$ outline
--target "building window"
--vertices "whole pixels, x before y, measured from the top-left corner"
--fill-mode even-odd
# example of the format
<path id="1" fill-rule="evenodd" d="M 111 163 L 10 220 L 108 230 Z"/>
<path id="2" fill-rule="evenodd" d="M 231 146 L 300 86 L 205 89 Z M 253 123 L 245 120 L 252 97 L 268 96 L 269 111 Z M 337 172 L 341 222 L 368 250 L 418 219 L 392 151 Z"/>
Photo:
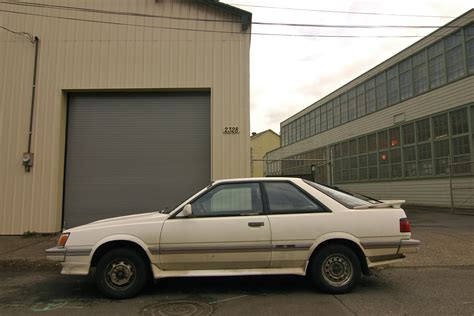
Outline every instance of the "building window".
<path id="1" fill-rule="evenodd" d="M 333 104 L 334 104 L 333 117 L 334 123 L 334 127 L 336 127 L 340 125 L 341 123 L 341 113 L 340 98 L 335 98 Z"/>
<path id="2" fill-rule="evenodd" d="M 467 109 L 465 108 L 463 109 L 457 110 L 450 113 L 451 129 L 451 133 L 453 136 L 456 135 L 467 133 L 469 132 L 468 120 Z"/>
<path id="3" fill-rule="evenodd" d="M 432 162 L 431 147 L 431 143 L 424 143 L 426 144 L 422 144 L 418 145 L 418 174 L 421 176 L 431 176 L 433 173 Z"/>
<path id="4" fill-rule="evenodd" d="M 282 132 L 283 146 L 289 145 L 288 144 L 288 135 L 289 137 L 288 130 L 288 125 L 287 125 L 282 128 Z"/>
<path id="5" fill-rule="evenodd" d="M 399 68 L 400 73 L 399 77 L 400 85 L 400 98 L 402 101 L 407 99 L 413 96 L 412 74 L 411 63 L 411 58 L 409 58 L 404 61 L 400 63 Z"/>
<path id="6" fill-rule="evenodd" d="M 469 73 L 474 73 L 474 23 L 464 28 L 465 41 L 466 53 L 467 61 L 467 65 Z"/>
<path id="7" fill-rule="evenodd" d="M 364 84 L 362 84 L 357 87 L 357 117 L 362 117 L 366 115 L 366 106 L 365 93 L 365 89 Z"/>
<path id="8" fill-rule="evenodd" d="M 328 130 L 333 128 L 334 124 L 333 119 L 333 101 L 331 101 L 327 103 L 327 128 Z"/>
<path id="9" fill-rule="evenodd" d="M 370 152 L 377 151 L 377 137 L 375 133 L 374 134 L 368 135 L 367 138 L 368 151 Z"/>
<path id="10" fill-rule="evenodd" d="M 388 105 L 392 105 L 399 102 L 399 89 L 398 70 L 398 66 L 396 65 L 387 70 L 386 74 L 387 86 L 387 99 Z"/>
<path id="11" fill-rule="evenodd" d="M 390 161 L 391 169 L 390 167 L 391 177 L 394 178 L 401 178 L 402 176 L 401 157 L 401 151 L 398 147 L 398 149 L 391 149 L 390 152 Z"/>
<path id="12" fill-rule="evenodd" d="M 315 134 L 315 112 L 314 110 L 309 113 L 309 121 L 310 119 L 309 130 L 310 136 L 316 135 Z"/>
<path id="13" fill-rule="evenodd" d="M 405 147 L 403 150 L 404 170 L 404 176 L 407 177 L 415 177 L 417 174 L 416 153 L 416 147 L 414 146 L 408 146 L 410 147 Z"/>
<path id="14" fill-rule="evenodd" d="M 347 97 L 347 93 L 345 93 L 340 97 L 341 115 L 341 124 L 343 124 L 347 122 L 348 120 L 348 112 Z"/>
<path id="15" fill-rule="evenodd" d="M 367 155 L 364 154 L 359 156 L 359 179 L 362 180 L 367 180 L 368 178 L 367 158 Z"/>
<path id="16" fill-rule="evenodd" d="M 381 179 L 385 179 L 390 177 L 390 167 L 389 163 L 390 161 L 389 156 L 387 151 L 381 151 L 383 152 L 379 152 L 379 178 Z"/>
<path id="17" fill-rule="evenodd" d="M 444 44 L 442 40 L 429 47 L 428 50 L 429 80 L 431 89 L 439 87 L 446 83 L 446 74 L 444 52 Z"/>
<path id="18" fill-rule="evenodd" d="M 341 144 L 342 150 L 342 158 L 343 156 L 342 163 L 342 177 L 343 181 L 350 181 L 350 168 L 351 170 L 350 163 L 350 141 L 346 141 Z"/>
<path id="19" fill-rule="evenodd" d="M 363 154 L 367 152 L 367 141 L 365 136 L 358 138 L 358 152 L 359 154 Z"/>
<path id="20" fill-rule="evenodd" d="M 309 137 L 311 136 L 310 131 L 310 122 L 311 122 L 310 118 L 310 114 L 309 113 L 304 116 L 305 118 L 305 138 Z"/>
<path id="21" fill-rule="evenodd" d="M 415 130 L 414 125 L 415 124 L 411 123 L 403 126 L 403 141 L 404 145 L 414 144 L 415 142 Z"/>
<path id="22" fill-rule="evenodd" d="M 315 130 L 316 134 L 319 134 L 321 131 L 321 121 L 320 108 L 317 108 L 315 111 Z"/>
<path id="23" fill-rule="evenodd" d="M 377 158 L 377 153 L 371 153 L 367 155 L 368 160 L 369 178 L 369 179 L 373 180 L 378 179 L 378 175 Z"/>
<path id="24" fill-rule="evenodd" d="M 327 130 L 327 113 L 326 109 L 327 109 L 326 105 L 323 105 L 319 108 L 321 109 L 320 113 L 321 119 L 321 132 L 323 132 Z"/>
<path id="25" fill-rule="evenodd" d="M 448 82 L 455 80 L 465 75 L 464 66 L 463 52 L 462 41 L 462 34 L 461 30 L 454 33 L 445 39 L 444 41 L 446 52 L 446 60 L 447 78 Z"/>
<path id="26" fill-rule="evenodd" d="M 388 144 L 388 135 L 387 131 L 382 131 L 377 133 L 378 137 L 378 149 L 381 150 L 387 149 L 389 147 Z"/>
<path id="27" fill-rule="evenodd" d="M 431 139 L 430 122 L 430 120 L 429 119 L 426 119 L 416 122 L 417 130 L 417 141 L 420 142 L 427 141 Z"/>
<path id="28" fill-rule="evenodd" d="M 356 93 L 355 89 L 353 89 L 348 92 L 348 120 L 351 121 L 357 118 L 356 99 Z"/>
<path id="29" fill-rule="evenodd" d="M 375 80 L 374 78 L 369 80 L 365 83 L 366 97 L 366 109 L 368 114 L 376 111 L 376 101 L 375 84 Z"/>
<path id="30" fill-rule="evenodd" d="M 341 144 L 342 154 L 343 157 L 346 157 L 350 155 L 350 148 L 349 141 L 346 141 Z"/>
<path id="31" fill-rule="evenodd" d="M 433 129 L 433 133 L 434 139 L 437 139 L 447 137 L 449 132 L 448 127 L 448 118 L 447 114 L 441 114 L 443 115 L 439 115 L 432 118 Z"/>
<path id="32" fill-rule="evenodd" d="M 390 148 L 399 147 L 400 147 L 400 128 L 398 127 L 396 127 L 389 130 L 389 142 Z"/>
<path id="33" fill-rule="evenodd" d="M 301 139 L 301 119 L 298 119 L 296 122 L 296 141 L 302 140 Z"/>
<path id="34" fill-rule="evenodd" d="M 382 109 L 386 107 L 387 105 L 387 95 L 385 77 L 385 72 L 380 73 L 382 74 L 377 75 L 376 80 L 376 103 L 377 109 Z"/>
<path id="35" fill-rule="evenodd" d="M 470 150 L 469 140 L 469 136 L 463 136 L 457 137 L 452 139 L 452 143 L 453 161 L 454 164 L 453 171 L 454 174 L 460 174 L 471 173 Z"/>
<path id="36" fill-rule="evenodd" d="M 438 175 L 445 175 L 449 174 L 449 171 L 448 158 L 450 154 L 449 145 L 449 141 L 447 138 L 446 140 L 436 141 L 434 143 L 434 147 L 435 169 L 435 174 Z"/>
<path id="37" fill-rule="evenodd" d="M 426 50 L 422 50 L 421 52 L 413 56 L 412 60 L 413 68 L 413 94 L 418 95 L 428 90 L 428 76 L 427 65 L 426 60 L 427 62 Z"/>

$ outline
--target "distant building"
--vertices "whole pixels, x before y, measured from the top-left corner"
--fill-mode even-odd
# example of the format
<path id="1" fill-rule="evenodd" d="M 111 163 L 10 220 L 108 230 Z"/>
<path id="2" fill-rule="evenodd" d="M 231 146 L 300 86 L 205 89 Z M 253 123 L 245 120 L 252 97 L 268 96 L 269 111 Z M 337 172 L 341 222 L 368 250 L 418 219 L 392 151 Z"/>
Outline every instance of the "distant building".
<path id="1" fill-rule="evenodd" d="M 271 175 L 298 175 L 315 173 L 318 181 L 335 184 L 342 187 L 383 199 L 406 199 L 408 203 L 444 206 L 450 206 L 450 170 L 456 186 L 460 189 L 454 193 L 460 207 L 474 207 L 474 113 L 474 9 L 466 13 L 298 113 L 281 123 L 281 147 L 266 156 L 273 162 L 267 164 L 267 172 Z M 316 163 L 310 159 L 321 159 L 315 171 L 310 167 Z"/>
<path id="2" fill-rule="evenodd" d="M 264 177 L 264 164 L 263 160 L 266 153 L 280 147 L 280 136 L 276 133 L 270 129 L 260 133 L 252 133 L 252 136 L 250 137 L 251 153 L 251 177 Z"/>

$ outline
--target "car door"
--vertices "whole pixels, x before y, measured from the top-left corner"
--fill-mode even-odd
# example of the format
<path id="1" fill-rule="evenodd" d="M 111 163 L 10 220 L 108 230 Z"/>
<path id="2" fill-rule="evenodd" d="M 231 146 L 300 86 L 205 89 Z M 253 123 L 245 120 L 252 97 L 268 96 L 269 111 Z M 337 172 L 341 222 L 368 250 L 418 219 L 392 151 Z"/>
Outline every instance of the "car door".
<path id="1" fill-rule="evenodd" d="M 272 237 L 272 248 L 273 246 L 271 265 L 272 268 L 304 268 L 308 257 L 310 249 L 317 237 L 325 232 L 325 223 L 331 214 L 324 206 L 317 201 L 309 194 L 295 184 L 289 181 L 270 181 L 263 184 L 267 206 L 267 212 L 271 227 Z"/>
<path id="2" fill-rule="evenodd" d="M 164 270 L 198 270 L 262 268 L 269 267 L 271 259 L 271 234 L 268 218 L 264 213 L 260 184 L 256 181 L 246 183 L 224 183 L 217 185 L 196 199 L 191 204 L 193 216 L 189 217 L 176 216 L 165 221 L 160 238 L 160 268 Z"/>

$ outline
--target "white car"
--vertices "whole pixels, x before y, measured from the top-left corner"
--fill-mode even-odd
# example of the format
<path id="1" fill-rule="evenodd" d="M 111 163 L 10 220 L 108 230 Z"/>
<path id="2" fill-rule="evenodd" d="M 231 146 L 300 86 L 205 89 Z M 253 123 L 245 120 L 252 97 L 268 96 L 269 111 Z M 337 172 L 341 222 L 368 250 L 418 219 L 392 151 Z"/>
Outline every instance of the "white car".
<path id="1" fill-rule="evenodd" d="M 401 261 L 406 253 L 416 252 L 420 242 L 411 238 L 410 225 L 401 206 L 404 201 L 379 201 L 297 178 L 253 178 L 216 181 L 171 210 L 101 220 L 65 231 L 61 236 L 56 247 L 46 250 L 48 259 L 62 262 L 62 274 L 75 275 L 88 275 L 92 267 L 96 269 L 95 278 L 97 286 L 103 294 L 111 298 L 127 298 L 139 294 L 148 278 L 158 279 L 168 277 L 199 276 L 222 276 L 284 274 L 305 275 L 325 292 L 334 293 L 345 293 L 352 290 L 360 279 L 361 273 L 369 274 L 369 268 Z"/>

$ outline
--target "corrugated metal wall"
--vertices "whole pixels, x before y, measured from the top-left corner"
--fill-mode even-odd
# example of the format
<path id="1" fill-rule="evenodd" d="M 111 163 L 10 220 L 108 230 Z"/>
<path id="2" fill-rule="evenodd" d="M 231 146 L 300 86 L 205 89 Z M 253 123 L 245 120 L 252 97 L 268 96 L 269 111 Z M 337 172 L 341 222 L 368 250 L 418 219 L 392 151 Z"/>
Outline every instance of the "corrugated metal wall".
<path id="1" fill-rule="evenodd" d="M 36 154 L 32 173 L 25 173 L 21 163 L 22 152 L 26 152 L 33 68 L 34 46 L 23 38 L 0 30 L 0 234 L 20 234 L 26 231 L 51 232 L 60 230 L 62 198 L 66 96 L 67 90 L 162 89 L 189 89 L 196 88 L 211 89 L 212 179 L 249 176 L 249 57 L 250 35 L 241 33 L 240 18 L 189 0 L 135 0 L 97 0 L 93 1 L 63 0 L 60 5 L 188 18 L 220 20 L 232 20 L 236 23 L 152 18 L 0 4 L 0 10 L 15 11 L 24 14 L 0 12 L 0 25 L 19 31 L 29 32 L 40 37 L 38 80 L 32 151 Z M 240 135 L 223 135 L 223 126 L 239 126 L 241 131 Z M 203 29 L 211 32 L 198 32 L 176 29 Z M 59 5 L 57 1 L 45 0 L 40 3 Z M 84 22 L 80 20 L 102 21 L 107 23 Z M 147 27 L 117 24 L 147 25 Z"/>
<path id="2" fill-rule="evenodd" d="M 375 198 L 384 199 L 406 200 L 407 204 L 448 207 L 452 206 L 451 205 L 450 189 L 449 178 L 442 179 L 430 179 L 418 180 L 398 181 L 376 182 L 345 184 L 340 184 L 341 187 L 350 191 L 368 195 Z M 455 207 L 470 208 L 474 207 L 474 190 L 455 190 L 453 193 Z M 464 178 L 454 178 L 453 181 L 456 187 L 474 188 L 474 178 Z"/>

